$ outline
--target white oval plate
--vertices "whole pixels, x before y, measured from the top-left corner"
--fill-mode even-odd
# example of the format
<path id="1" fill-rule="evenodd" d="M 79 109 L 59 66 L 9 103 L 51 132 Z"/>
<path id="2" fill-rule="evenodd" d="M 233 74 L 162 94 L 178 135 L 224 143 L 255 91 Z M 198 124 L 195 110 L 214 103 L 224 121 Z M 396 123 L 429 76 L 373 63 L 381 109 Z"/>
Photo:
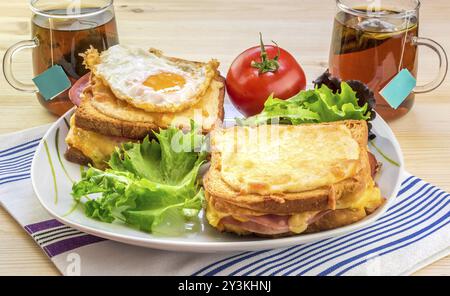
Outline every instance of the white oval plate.
<path id="1" fill-rule="evenodd" d="M 386 203 L 371 215 L 356 223 L 336 229 L 317 233 L 300 235 L 284 238 L 271 239 L 254 237 L 242 237 L 231 234 L 221 233 L 215 230 L 204 221 L 199 232 L 181 237 L 167 237 L 155 236 L 132 228 L 120 222 L 115 222 L 111 224 L 105 223 L 86 217 L 80 207 L 71 212 L 74 205 L 71 195 L 72 180 L 80 180 L 80 166 L 66 161 L 63 155 L 67 147 L 64 140 L 68 130 L 68 123 L 73 110 L 70 110 L 49 129 L 38 147 L 34 157 L 31 169 L 32 183 L 36 194 L 43 207 L 53 216 L 61 222 L 84 232 L 104 238 L 139 246 L 165 250 L 191 252 L 212 252 L 245 251 L 278 248 L 306 243 L 344 234 L 365 226 L 375 221 L 389 208 L 398 192 L 400 187 L 403 168 L 403 159 L 400 147 L 393 133 L 386 123 L 378 116 L 373 123 L 373 129 L 377 136 L 375 143 L 383 152 L 398 163 L 400 167 L 393 165 L 387 161 L 371 146 L 372 151 L 383 164 L 381 173 L 377 180 L 382 193 L 387 199 Z M 232 107 L 227 105 L 227 116 L 232 119 L 235 114 Z"/>

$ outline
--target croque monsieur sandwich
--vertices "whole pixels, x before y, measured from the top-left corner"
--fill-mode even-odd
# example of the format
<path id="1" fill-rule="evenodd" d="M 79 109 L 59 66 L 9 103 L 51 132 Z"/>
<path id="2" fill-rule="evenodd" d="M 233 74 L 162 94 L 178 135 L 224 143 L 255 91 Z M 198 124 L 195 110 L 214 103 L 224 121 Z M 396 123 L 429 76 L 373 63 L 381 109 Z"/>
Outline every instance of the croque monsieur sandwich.
<path id="1" fill-rule="evenodd" d="M 215 59 L 205 63 L 196 62 L 163 56 L 161 52 L 153 49 L 148 51 L 116 45 L 101 53 L 92 47 L 84 55 L 84 64 L 91 72 L 89 85 L 83 90 L 81 102 L 70 121 L 70 129 L 66 139 L 68 146 L 65 156 L 69 161 L 84 164 L 90 163 L 98 168 L 104 168 L 109 157 L 116 147 L 124 142 L 141 140 L 155 130 L 176 126 L 182 129 L 189 129 L 191 119 L 201 126 L 203 133 L 208 133 L 218 120 L 223 120 L 224 82 L 217 69 L 219 64 Z"/>
<path id="2" fill-rule="evenodd" d="M 211 225 L 221 231 L 233 232 L 241 235 L 254 234 L 265 236 L 281 236 L 320 231 L 339 227 L 359 221 L 379 207 L 384 201 L 373 179 L 367 144 L 368 130 L 366 121 L 349 120 L 330 123 L 297 125 L 236 126 L 228 128 L 219 128 L 213 131 L 211 141 L 212 152 L 210 168 L 203 180 L 207 200 L 206 217 Z"/>

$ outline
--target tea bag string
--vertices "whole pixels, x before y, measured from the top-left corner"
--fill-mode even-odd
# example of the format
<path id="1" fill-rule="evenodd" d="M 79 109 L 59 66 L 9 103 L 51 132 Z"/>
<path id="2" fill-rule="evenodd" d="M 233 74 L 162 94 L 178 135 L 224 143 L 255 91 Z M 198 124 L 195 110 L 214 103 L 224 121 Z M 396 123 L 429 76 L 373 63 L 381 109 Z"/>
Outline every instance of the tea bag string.
<path id="1" fill-rule="evenodd" d="M 410 13 L 406 13 L 406 18 L 407 18 L 406 22 L 406 26 L 405 35 L 403 40 L 402 49 L 398 71 L 399 72 L 402 70 L 403 66 L 404 55 L 405 51 L 408 34 L 410 27 L 410 20 L 411 18 Z"/>
<path id="2" fill-rule="evenodd" d="M 50 51 L 51 61 L 51 65 L 54 66 L 54 58 L 53 37 L 53 18 L 49 18 L 49 22 L 50 36 Z"/>

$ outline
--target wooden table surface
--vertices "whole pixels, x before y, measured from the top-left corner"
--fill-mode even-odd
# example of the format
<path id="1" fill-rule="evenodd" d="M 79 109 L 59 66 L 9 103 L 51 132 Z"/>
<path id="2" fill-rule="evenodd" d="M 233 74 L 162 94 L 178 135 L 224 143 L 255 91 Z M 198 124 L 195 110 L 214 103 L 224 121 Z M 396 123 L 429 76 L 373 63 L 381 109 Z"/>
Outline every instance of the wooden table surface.
<path id="1" fill-rule="evenodd" d="M 285 0 L 281 1 L 265 0 L 130 0 L 114 1 L 121 44 L 158 48 L 170 55 L 192 59 L 205 60 L 214 57 L 221 61 L 221 69 L 224 74 L 233 58 L 243 50 L 257 44 L 259 31 L 263 32 L 266 40 L 273 39 L 294 55 L 302 65 L 310 81 L 326 69 L 334 9 L 334 0 Z M 408 115 L 390 124 L 402 147 L 408 171 L 450 192 L 450 78 L 441 87 L 434 92 L 417 96 L 415 107 Z M 58 275 L 58 271 L 34 242 L 6 211 L 0 208 L 0 275 Z M 42 109 L 33 95 L 21 93 L 10 87 L 2 76 L 0 80 L 0 134 L 16 131 L 51 122 L 57 119 Z M 1 56 L 12 43 L 30 38 L 30 12 L 26 0 L 18 1 L 0 0 L 0 51 Z M 450 0 L 423 0 L 421 11 L 421 35 L 440 41 L 450 55 L 450 39 L 448 35 L 450 8 Z M 437 59 L 429 49 L 420 51 L 419 81 L 426 82 L 432 79 L 436 73 Z M 450 255 L 417 272 L 416 275 L 450 275 Z M 19 78 L 26 80 L 31 78 L 31 52 L 17 54 L 15 70 Z"/>

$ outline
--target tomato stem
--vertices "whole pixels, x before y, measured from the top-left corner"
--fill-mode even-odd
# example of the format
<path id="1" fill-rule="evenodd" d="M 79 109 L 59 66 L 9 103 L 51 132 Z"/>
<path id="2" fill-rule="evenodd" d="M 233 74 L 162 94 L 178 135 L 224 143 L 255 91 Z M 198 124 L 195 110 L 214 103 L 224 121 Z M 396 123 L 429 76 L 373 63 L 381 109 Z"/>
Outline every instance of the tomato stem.
<path id="1" fill-rule="evenodd" d="M 272 41 L 276 46 L 278 51 L 276 56 L 272 59 L 268 58 L 264 43 L 263 42 L 262 34 L 261 32 L 259 33 L 260 37 L 261 59 L 261 62 L 252 61 L 250 66 L 258 69 L 260 74 L 263 74 L 269 72 L 274 72 L 278 70 L 279 66 L 278 59 L 279 61 L 280 53 L 280 49 L 277 43 L 272 40 Z"/>

